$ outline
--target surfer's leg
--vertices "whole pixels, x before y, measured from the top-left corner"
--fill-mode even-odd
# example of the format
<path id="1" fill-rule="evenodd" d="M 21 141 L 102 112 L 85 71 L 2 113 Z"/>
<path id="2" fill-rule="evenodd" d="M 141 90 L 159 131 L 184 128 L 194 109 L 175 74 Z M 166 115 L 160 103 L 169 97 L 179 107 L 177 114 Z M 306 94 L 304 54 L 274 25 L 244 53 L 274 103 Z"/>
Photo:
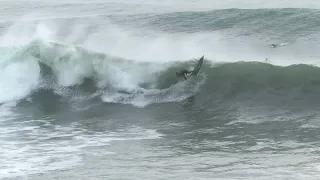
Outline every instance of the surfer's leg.
<path id="1" fill-rule="evenodd" d="M 183 76 L 186 81 L 187 79 L 185 73 Z"/>

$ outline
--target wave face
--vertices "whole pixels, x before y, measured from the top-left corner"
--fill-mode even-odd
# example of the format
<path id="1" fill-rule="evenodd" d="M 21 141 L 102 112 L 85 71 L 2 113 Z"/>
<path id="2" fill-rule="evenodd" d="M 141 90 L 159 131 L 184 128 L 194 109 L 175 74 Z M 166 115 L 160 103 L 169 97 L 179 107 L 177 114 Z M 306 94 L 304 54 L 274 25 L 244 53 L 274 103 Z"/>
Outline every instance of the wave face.
<path id="1" fill-rule="evenodd" d="M 265 102 L 273 98 L 279 101 L 304 101 L 309 102 L 318 97 L 320 69 L 316 66 L 306 65 L 275 66 L 266 62 L 244 62 L 216 63 L 206 60 L 199 76 L 187 81 L 181 81 L 174 73 L 182 69 L 192 69 L 197 60 L 189 60 L 174 62 L 139 62 L 90 51 L 77 46 L 37 40 L 19 48 L 4 48 L 0 51 L 2 55 L 1 68 L 1 80 L 0 99 L 2 103 L 15 100 L 20 100 L 35 96 L 42 91 L 49 91 L 65 98 L 79 98 L 83 96 L 90 99 L 99 97 L 103 102 L 130 104 L 137 106 L 144 106 L 149 104 L 167 102 L 178 102 L 197 94 L 202 86 L 199 96 L 208 97 L 225 101 L 232 99 L 244 100 L 253 99 Z"/>

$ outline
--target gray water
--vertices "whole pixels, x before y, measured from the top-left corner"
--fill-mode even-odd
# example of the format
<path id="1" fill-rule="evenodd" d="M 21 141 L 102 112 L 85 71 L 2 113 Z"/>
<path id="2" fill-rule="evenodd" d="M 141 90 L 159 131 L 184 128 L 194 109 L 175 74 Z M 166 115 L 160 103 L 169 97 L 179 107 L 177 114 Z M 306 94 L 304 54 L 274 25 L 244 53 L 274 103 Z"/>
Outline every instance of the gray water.
<path id="1" fill-rule="evenodd" d="M 320 80 L 319 57 L 320 3 L 313 1 L 209 1 L 205 0 L 193 1 L 182 0 L 172 1 L 70 1 L 20 1 L 0 1 L 0 152 L 0 179 L 8 180 L 27 179 L 111 179 L 229 179 L 316 179 L 320 177 L 319 151 L 320 123 L 319 105 Z M 190 69 L 203 54 L 205 62 L 198 76 L 184 82 L 175 76 L 175 72 L 183 68 Z M 277 44 L 277 48 L 271 48 L 270 44 Z"/>

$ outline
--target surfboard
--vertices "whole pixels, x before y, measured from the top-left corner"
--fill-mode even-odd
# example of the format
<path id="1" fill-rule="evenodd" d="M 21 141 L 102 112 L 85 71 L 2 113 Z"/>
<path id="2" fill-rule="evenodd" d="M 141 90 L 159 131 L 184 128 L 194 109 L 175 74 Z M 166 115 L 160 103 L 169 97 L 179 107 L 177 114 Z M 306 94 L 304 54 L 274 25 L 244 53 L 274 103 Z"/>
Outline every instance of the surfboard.
<path id="1" fill-rule="evenodd" d="M 192 76 L 196 76 L 200 70 L 202 66 L 204 60 L 204 56 L 202 56 L 199 60 L 195 67 L 194 68 L 191 74 Z"/>

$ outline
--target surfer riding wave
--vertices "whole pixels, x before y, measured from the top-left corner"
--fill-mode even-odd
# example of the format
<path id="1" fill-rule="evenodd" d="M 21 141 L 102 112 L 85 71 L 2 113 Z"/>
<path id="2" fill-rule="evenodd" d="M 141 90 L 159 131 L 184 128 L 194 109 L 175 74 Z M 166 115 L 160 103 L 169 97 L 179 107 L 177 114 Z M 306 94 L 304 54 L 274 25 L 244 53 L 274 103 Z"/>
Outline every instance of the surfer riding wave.
<path id="1" fill-rule="evenodd" d="M 191 74 L 192 73 L 196 73 L 193 75 L 196 75 L 200 69 L 204 58 L 204 56 L 203 56 L 199 59 L 198 63 L 195 68 L 191 71 L 189 71 L 185 69 L 180 70 L 179 72 L 176 72 L 176 74 L 179 78 L 180 77 L 182 76 L 186 81 L 187 79 L 187 75 Z"/>

